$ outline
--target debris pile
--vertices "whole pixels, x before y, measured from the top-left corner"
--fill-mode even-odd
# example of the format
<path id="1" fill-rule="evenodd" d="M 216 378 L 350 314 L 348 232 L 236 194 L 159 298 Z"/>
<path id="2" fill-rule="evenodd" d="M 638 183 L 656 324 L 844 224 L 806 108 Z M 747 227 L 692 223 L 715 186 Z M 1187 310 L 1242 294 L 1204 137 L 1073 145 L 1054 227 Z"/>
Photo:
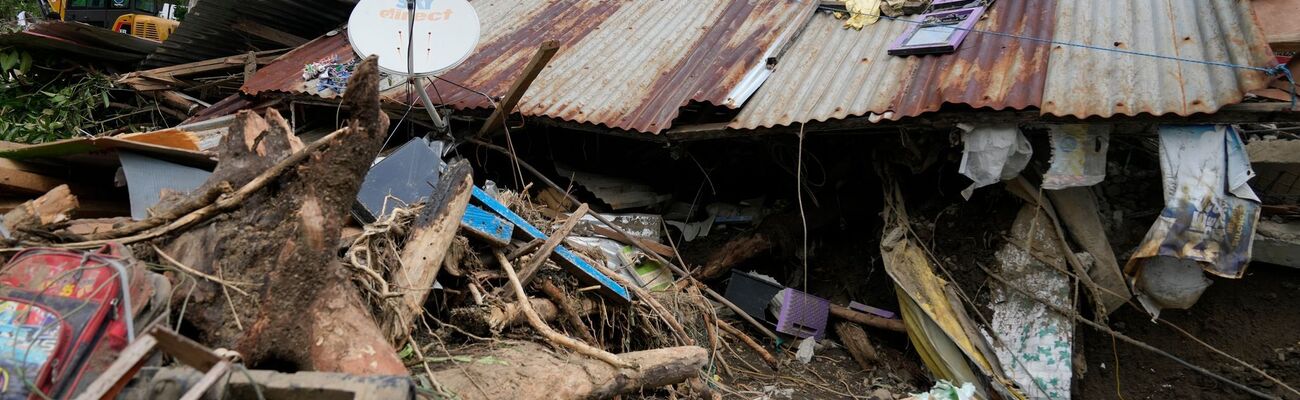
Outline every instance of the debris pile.
<path id="1" fill-rule="evenodd" d="M 261 399 L 300 398 L 411 399 L 700 398 L 1009 399 L 1243 397 L 1300 399 L 1300 344 L 1279 325 L 1299 323 L 1300 289 L 1300 124 L 1286 62 L 1263 53 L 1271 40 L 1253 28 L 1223 33 L 1217 22 L 1251 7 L 1215 0 L 1214 23 L 1169 11 L 1177 26 L 1205 26 L 1173 46 L 1225 37 L 1204 46 L 1234 60 L 1270 60 L 1228 77 L 1235 65 L 1145 54 L 1147 32 L 1104 43 L 1142 61 L 1183 63 L 1176 97 L 1144 83 L 1093 84 L 1109 113 L 1080 100 L 1047 99 L 1081 63 L 1050 60 L 1100 47 L 1042 35 L 1069 36 L 1070 6 L 967 0 L 666 3 L 436 0 L 483 13 L 486 41 L 458 65 L 431 75 L 404 75 L 353 48 L 345 19 L 353 4 L 323 6 L 282 21 L 266 16 L 296 6 L 287 1 L 201 0 L 183 23 L 163 13 L 169 41 L 65 20 L 88 9 L 61 5 L 0 35 L 0 100 L 0 399 Z M 665 32 L 701 37 L 663 48 Z M 968 77 L 970 69 L 1008 77 L 1006 83 Z M 1135 0 L 1119 8 L 1149 10 L 1148 0 Z M 1168 71 L 1166 64 L 1143 64 L 1142 70 Z M 637 66 L 605 72 L 606 63 Z"/>

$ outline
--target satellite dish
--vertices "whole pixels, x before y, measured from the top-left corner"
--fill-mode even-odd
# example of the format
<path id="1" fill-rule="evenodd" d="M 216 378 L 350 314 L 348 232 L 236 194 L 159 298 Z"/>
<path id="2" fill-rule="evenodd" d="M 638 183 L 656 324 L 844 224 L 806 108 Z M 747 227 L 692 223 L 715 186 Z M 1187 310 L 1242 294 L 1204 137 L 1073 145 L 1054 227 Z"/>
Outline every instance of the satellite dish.
<path id="1" fill-rule="evenodd" d="M 362 57 L 379 56 L 378 65 L 382 71 L 395 75 L 433 75 L 455 67 L 465 60 L 475 48 L 480 38 L 480 22 L 475 9 L 465 0 L 416 0 L 413 58 L 408 59 L 411 30 L 406 0 L 361 0 L 354 9 L 349 19 L 348 32 L 349 40 L 355 52 Z"/>

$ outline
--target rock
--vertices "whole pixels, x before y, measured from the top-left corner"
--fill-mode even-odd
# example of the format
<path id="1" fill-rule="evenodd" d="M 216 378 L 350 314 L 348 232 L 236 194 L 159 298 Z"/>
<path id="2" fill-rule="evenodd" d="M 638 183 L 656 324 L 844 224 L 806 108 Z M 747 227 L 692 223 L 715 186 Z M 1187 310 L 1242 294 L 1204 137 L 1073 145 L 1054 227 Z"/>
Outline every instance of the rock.
<path id="1" fill-rule="evenodd" d="M 873 390 L 870 396 L 871 400 L 894 400 L 893 394 L 889 390 L 882 388 L 878 388 Z"/>

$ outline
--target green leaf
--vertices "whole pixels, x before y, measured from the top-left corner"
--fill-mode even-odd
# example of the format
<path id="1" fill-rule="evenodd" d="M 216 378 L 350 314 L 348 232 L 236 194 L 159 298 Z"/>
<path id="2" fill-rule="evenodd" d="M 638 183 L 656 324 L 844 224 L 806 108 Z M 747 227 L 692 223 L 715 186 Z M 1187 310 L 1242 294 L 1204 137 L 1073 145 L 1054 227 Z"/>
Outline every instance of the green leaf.
<path id="1" fill-rule="evenodd" d="M 399 353 L 399 358 L 405 360 L 414 355 L 414 350 L 412 346 L 408 343 Z"/>
<path id="2" fill-rule="evenodd" d="M 26 52 L 21 52 L 21 59 L 19 69 L 20 73 L 26 74 L 30 69 L 33 63 L 33 59 L 30 53 Z"/>
<path id="3" fill-rule="evenodd" d="M 107 91 L 103 91 L 105 92 L 101 92 L 103 107 L 104 107 L 106 108 L 110 106 L 110 99 Z"/>
<path id="4" fill-rule="evenodd" d="M 7 52 L 3 53 L 0 53 L 0 70 L 6 71 L 6 72 L 12 69 L 17 65 L 19 61 L 19 57 L 16 52 Z"/>

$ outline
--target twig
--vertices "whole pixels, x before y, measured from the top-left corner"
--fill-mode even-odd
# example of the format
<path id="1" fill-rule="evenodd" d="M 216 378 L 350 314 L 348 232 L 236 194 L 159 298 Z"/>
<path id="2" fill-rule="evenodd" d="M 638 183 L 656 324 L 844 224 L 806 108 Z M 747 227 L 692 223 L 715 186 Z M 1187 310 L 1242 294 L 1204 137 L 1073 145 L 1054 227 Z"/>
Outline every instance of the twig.
<path id="1" fill-rule="evenodd" d="M 561 227 L 550 235 L 550 236 L 537 252 L 531 258 L 524 268 L 520 270 L 519 277 L 521 285 L 527 285 L 541 266 L 550 256 L 582 219 L 583 215 L 587 214 L 589 208 L 586 203 L 582 203 L 577 210 L 573 212 Z"/>
<path id="2" fill-rule="evenodd" d="M 654 252 L 638 238 L 629 234 L 623 229 L 610 221 L 599 213 L 590 214 L 603 224 L 627 237 L 632 244 L 660 263 L 667 266 L 678 275 L 688 278 L 690 282 L 697 282 L 686 270 Z M 720 294 L 704 285 L 698 285 L 709 297 L 733 310 L 736 314 L 772 340 L 778 340 L 776 334 L 748 315 L 740 308 Z M 526 162 L 516 159 L 519 166 L 527 170 L 548 186 L 558 190 L 575 203 L 581 203 L 578 199 Z M 471 142 L 494 151 L 513 157 L 512 153 L 502 147 L 476 139 L 471 139 Z"/>
<path id="3" fill-rule="evenodd" d="M 769 352 L 747 335 L 738 329 L 723 321 L 717 319 L 716 323 L 719 328 L 737 338 L 753 350 L 775 371 L 779 370 L 779 364 L 775 357 Z"/>
<path id="4" fill-rule="evenodd" d="M 537 288 L 541 290 L 555 305 L 560 314 L 564 316 L 572 327 L 578 334 L 581 340 L 587 343 L 594 345 L 598 343 L 587 327 L 583 323 L 581 318 L 574 310 L 570 303 L 561 289 L 554 284 L 551 280 L 542 280 L 537 283 Z"/>
<path id="5" fill-rule="evenodd" d="M 244 296 L 249 296 L 249 293 L 239 288 L 235 282 L 231 282 L 193 269 L 181 263 L 166 253 L 161 250 L 155 245 L 151 245 L 152 249 L 164 260 L 183 272 L 198 276 L 207 280 L 218 284 L 222 286 L 224 291 L 227 287 Z M 252 285 L 248 283 L 240 283 L 238 284 Z"/>
<path id="6" fill-rule="evenodd" d="M 626 368 L 635 369 L 640 368 L 635 364 L 627 362 L 613 354 L 578 341 L 558 333 L 548 326 L 533 309 L 526 293 L 513 267 L 501 251 L 495 250 L 494 255 L 506 273 L 517 299 L 519 308 L 525 313 L 530 325 L 547 339 L 553 343 L 604 362 L 616 368 Z"/>
<path id="7" fill-rule="evenodd" d="M 149 230 L 149 231 L 122 238 L 89 241 L 54 245 L 54 247 L 83 249 L 94 248 L 110 243 L 116 243 L 127 244 L 155 238 L 176 230 L 184 228 L 212 217 L 222 212 L 241 206 L 246 199 L 272 182 L 282 174 L 325 147 L 329 145 L 341 134 L 348 131 L 348 127 L 331 133 L 301 150 L 292 154 L 258 176 L 231 195 L 219 197 L 216 201 L 187 214 L 162 227 Z"/>

